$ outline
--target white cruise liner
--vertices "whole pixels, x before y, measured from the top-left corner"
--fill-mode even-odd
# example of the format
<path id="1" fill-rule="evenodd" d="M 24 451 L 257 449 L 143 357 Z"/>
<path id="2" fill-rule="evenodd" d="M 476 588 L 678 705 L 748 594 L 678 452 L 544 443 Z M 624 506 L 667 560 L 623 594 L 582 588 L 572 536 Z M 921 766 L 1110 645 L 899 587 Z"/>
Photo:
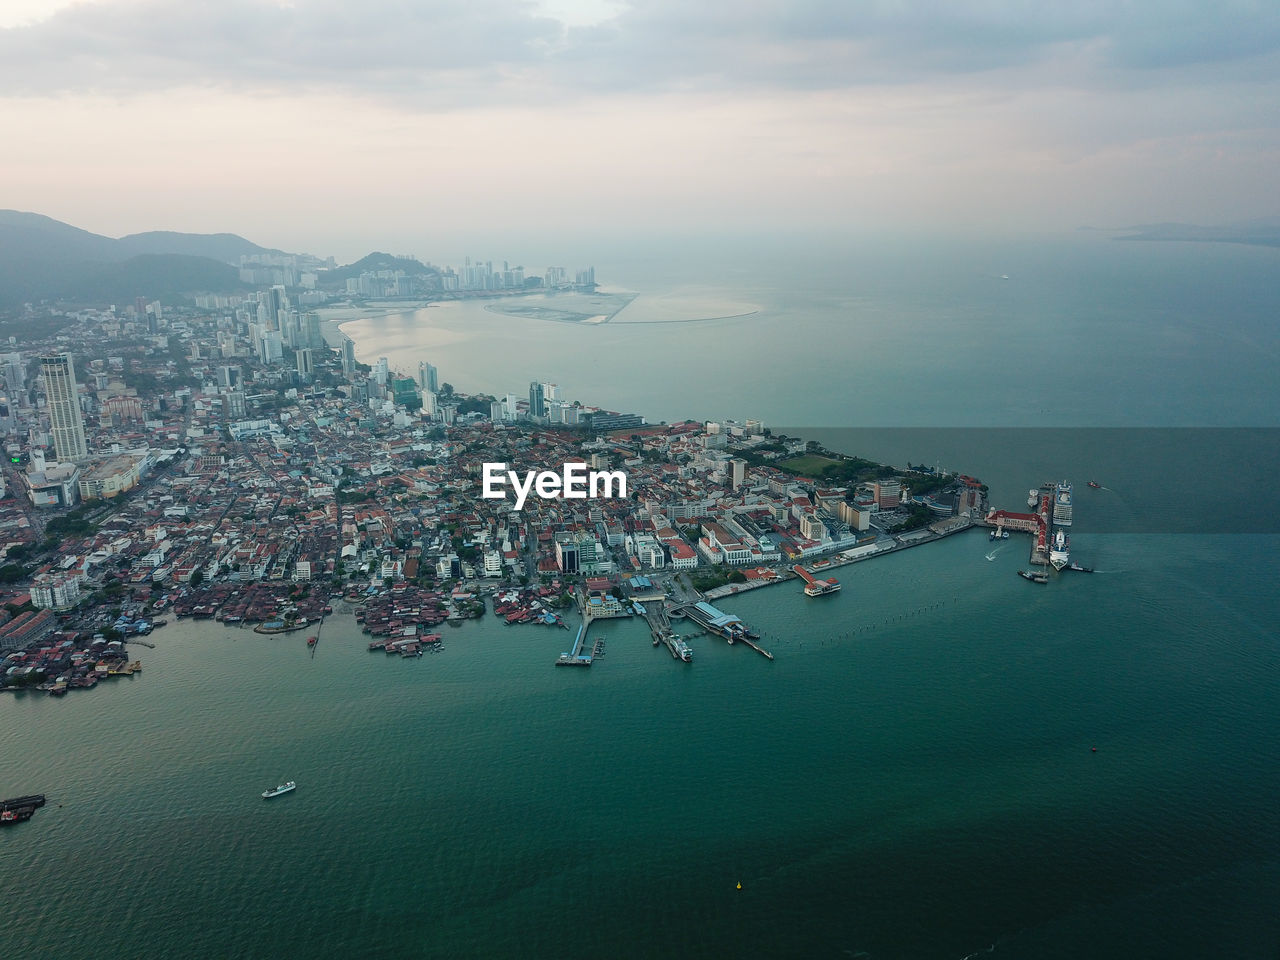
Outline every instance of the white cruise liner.
<path id="1" fill-rule="evenodd" d="M 1050 563 L 1059 571 L 1069 563 L 1069 537 L 1060 529 L 1055 532 L 1049 556 Z"/>
<path id="2" fill-rule="evenodd" d="M 1070 483 L 1064 481 L 1057 485 L 1053 508 L 1053 523 L 1058 526 L 1070 526 L 1072 522 L 1072 487 Z"/>

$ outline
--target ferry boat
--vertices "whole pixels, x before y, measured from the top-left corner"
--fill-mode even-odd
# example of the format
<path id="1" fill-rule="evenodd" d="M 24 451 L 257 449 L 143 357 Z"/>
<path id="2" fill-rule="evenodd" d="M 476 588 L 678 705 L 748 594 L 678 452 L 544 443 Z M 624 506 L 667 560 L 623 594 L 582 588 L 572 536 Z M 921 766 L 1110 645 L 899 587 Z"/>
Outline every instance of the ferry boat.
<path id="1" fill-rule="evenodd" d="M 1028 507 L 1033 508 L 1036 506 L 1039 500 L 1039 491 L 1035 489 L 1030 489 L 1027 502 Z"/>
<path id="2" fill-rule="evenodd" d="M 686 663 L 692 663 L 692 650 L 684 639 L 678 635 L 672 634 L 666 634 L 662 639 L 666 644 L 674 659 L 679 659 Z M 654 639 L 655 646 L 659 643 L 659 639 Z"/>
<path id="3" fill-rule="evenodd" d="M 290 780 L 289 782 L 279 785 L 273 789 L 266 790 L 260 795 L 265 799 L 269 799 L 292 791 L 296 789 L 296 783 Z"/>

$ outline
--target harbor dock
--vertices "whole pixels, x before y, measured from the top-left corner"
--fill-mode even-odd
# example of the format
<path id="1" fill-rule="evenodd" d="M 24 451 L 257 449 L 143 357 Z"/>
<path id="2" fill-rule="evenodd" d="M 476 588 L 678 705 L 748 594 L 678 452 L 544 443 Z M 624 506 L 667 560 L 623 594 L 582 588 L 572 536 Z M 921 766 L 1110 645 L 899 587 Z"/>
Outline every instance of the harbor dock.
<path id="1" fill-rule="evenodd" d="M 589 621 L 584 620 L 578 631 L 571 651 L 562 653 L 555 662 L 555 666 L 573 666 L 590 667 L 593 659 L 593 654 L 584 654 L 582 650 Z"/>
<path id="2" fill-rule="evenodd" d="M 755 641 L 759 637 L 736 615 L 726 613 L 703 601 L 698 601 L 675 609 L 709 633 L 723 637 L 731 645 L 738 642 L 742 642 L 770 660 L 774 659 L 772 654 L 761 647 Z"/>

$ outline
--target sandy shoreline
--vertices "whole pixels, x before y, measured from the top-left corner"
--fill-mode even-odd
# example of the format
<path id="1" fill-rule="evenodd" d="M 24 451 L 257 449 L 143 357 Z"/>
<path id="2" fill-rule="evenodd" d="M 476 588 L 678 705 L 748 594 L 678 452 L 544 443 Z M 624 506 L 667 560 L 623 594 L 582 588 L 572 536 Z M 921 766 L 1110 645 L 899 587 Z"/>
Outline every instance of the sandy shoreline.
<path id="1" fill-rule="evenodd" d="M 387 316 L 399 313 L 416 311 L 431 306 L 435 301 L 425 299 L 408 301 L 373 301 L 363 306 L 322 307 L 315 310 L 320 320 L 321 330 L 325 340 L 332 347 L 339 348 L 345 335 L 341 329 L 344 324 L 358 320 Z"/>

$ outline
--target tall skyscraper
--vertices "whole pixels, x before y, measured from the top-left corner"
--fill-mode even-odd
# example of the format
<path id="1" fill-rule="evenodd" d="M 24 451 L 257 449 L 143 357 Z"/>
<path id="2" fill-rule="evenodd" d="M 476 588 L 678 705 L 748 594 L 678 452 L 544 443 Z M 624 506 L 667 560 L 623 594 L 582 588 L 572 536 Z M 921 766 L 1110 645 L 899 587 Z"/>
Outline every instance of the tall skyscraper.
<path id="1" fill-rule="evenodd" d="M 321 328 L 318 314 L 314 312 L 308 312 L 305 317 L 303 326 L 305 345 L 318 350 L 326 346 Z"/>
<path id="2" fill-rule="evenodd" d="M 344 334 L 341 347 L 341 354 L 343 374 L 348 378 L 354 378 L 356 371 L 355 345 L 353 340 Z"/>
<path id="3" fill-rule="evenodd" d="M 529 404 L 529 417 L 535 419 L 545 417 L 546 413 L 545 394 L 545 389 L 543 384 L 535 381 L 530 383 Z"/>
<path id="4" fill-rule="evenodd" d="M 389 360 L 385 357 L 380 357 L 374 366 L 373 371 L 373 380 L 380 386 L 385 387 L 390 379 L 389 368 Z"/>
<path id="5" fill-rule="evenodd" d="M 24 399 L 25 389 L 25 366 L 21 353 L 10 353 L 0 356 L 3 366 L 3 373 L 6 389 L 11 400 L 17 405 L 19 401 Z"/>
<path id="6" fill-rule="evenodd" d="M 425 392 L 428 391 L 434 393 L 439 393 L 438 378 L 438 369 L 427 361 L 420 361 L 418 372 L 418 384 L 420 389 Z"/>
<path id="7" fill-rule="evenodd" d="M 283 358 L 283 343 L 280 333 L 275 330 L 262 332 L 259 355 L 264 364 L 271 364 L 280 362 Z"/>
<path id="8" fill-rule="evenodd" d="M 301 348 L 296 351 L 296 368 L 299 375 L 305 378 L 309 378 L 313 376 L 314 370 L 313 351 L 309 348 Z"/>
<path id="9" fill-rule="evenodd" d="M 66 462 L 84 458 L 88 455 L 72 358 L 67 352 L 41 358 L 41 367 L 49 406 L 52 438 L 57 459 Z"/>

